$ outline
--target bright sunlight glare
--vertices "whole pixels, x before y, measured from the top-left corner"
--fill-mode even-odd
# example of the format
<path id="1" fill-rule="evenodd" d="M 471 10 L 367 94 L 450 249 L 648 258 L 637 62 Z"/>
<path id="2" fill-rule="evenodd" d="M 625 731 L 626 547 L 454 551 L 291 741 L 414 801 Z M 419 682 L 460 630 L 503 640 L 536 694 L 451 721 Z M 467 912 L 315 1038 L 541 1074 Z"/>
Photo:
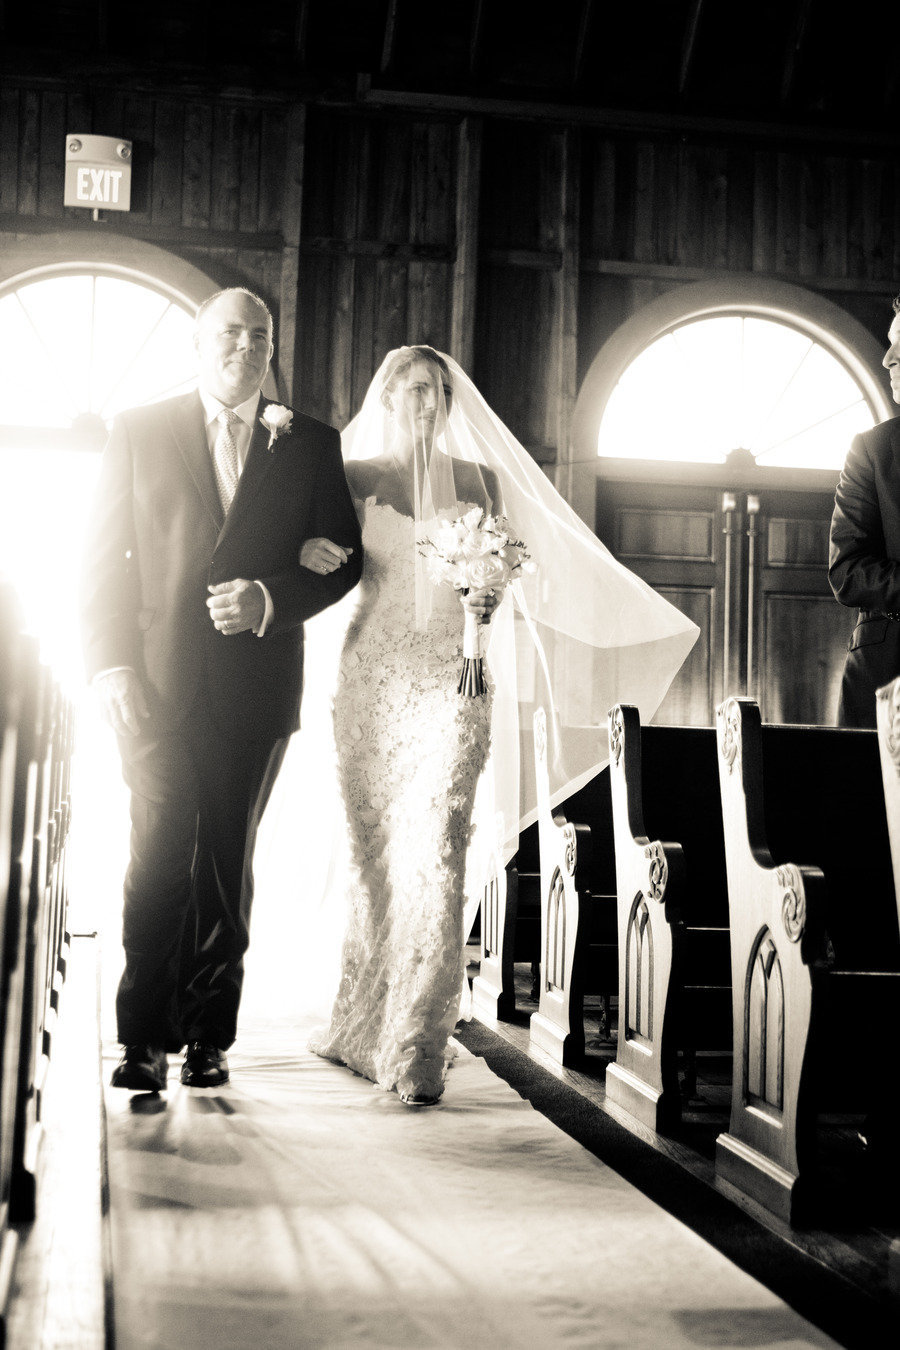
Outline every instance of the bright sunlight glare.
<path id="1" fill-rule="evenodd" d="M 870 407 L 848 369 L 829 351 L 804 333 L 782 322 L 747 315 L 722 315 L 687 322 L 654 340 L 625 370 L 606 405 L 598 440 L 598 454 L 603 457 L 723 463 L 731 449 L 748 448 L 762 466 L 839 469 L 853 435 L 871 427 L 875 420 Z"/>
<path id="2" fill-rule="evenodd" d="M 77 729 L 73 776 L 74 813 L 69 866 L 70 901 L 74 927 L 101 929 L 117 961 L 121 881 L 127 856 L 127 806 L 113 734 L 101 723 L 93 696 L 84 681 L 78 626 L 78 595 L 84 533 L 100 465 L 99 447 L 87 451 L 69 431 L 85 413 L 107 425 L 125 407 L 159 400 L 193 386 L 193 318 L 189 311 L 152 287 L 116 276 L 82 272 L 53 274 L 25 284 L 0 296 L 0 361 L 6 374 L 0 404 L 0 575 L 16 589 L 27 629 L 39 638 L 42 657 L 77 707 Z"/>

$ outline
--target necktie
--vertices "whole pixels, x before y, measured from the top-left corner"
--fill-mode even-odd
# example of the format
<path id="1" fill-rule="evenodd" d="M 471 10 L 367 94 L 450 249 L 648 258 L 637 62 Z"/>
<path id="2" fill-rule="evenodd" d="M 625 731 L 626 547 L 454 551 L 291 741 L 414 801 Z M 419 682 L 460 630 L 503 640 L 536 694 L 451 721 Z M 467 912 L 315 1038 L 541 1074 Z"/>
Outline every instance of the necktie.
<path id="1" fill-rule="evenodd" d="M 238 476 L 238 457 L 233 428 L 240 420 L 232 409 L 223 409 L 217 416 L 219 429 L 215 439 L 213 456 L 216 481 L 223 510 L 227 513 L 237 488 Z"/>

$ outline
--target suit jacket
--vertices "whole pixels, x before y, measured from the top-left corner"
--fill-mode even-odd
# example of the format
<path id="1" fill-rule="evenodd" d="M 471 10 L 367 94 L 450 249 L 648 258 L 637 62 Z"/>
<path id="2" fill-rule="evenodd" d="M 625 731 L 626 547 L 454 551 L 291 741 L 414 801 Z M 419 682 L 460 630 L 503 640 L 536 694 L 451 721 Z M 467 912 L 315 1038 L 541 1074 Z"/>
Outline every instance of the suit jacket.
<path id="1" fill-rule="evenodd" d="M 841 473 L 836 493 L 830 536 L 829 580 L 836 597 L 842 604 L 860 609 L 851 639 L 842 685 L 838 719 L 843 726 L 875 726 L 875 690 L 900 673 L 900 622 L 885 615 L 900 615 L 900 419 L 893 418 L 855 437 Z"/>
<path id="2" fill-rule="evenodd" d="M 127 412 L 116 419 L 105 452 L 86 552 L 82 610 L 87 676 L 118 665 L 135 667 L 149 691 L 152 713 L 176 725 L 200 697 L 216 722 L 252 739 L 285 736 L 297 727 L 302 682 L 303 622 L 339 599 L 359 581 L 362 558 L 359 524 L 343 471 L 339 434 L 335 429 L 295 412 L 291 429 L 268 447 L 268 433 L 257 420 L 232 505 L 224 518 L 217 491 L 199 394 L 193 393 Z M 214 628 L 206 604 L 208 585 L 240 577 L 265 583 L 274 603 L 274 619 L 262 639 L 249 632 L 225 637 Z M 299 566 L 299 551 L 305 539 L 322 535 L 354 550 L 348 563 L 325 577 Z"/>

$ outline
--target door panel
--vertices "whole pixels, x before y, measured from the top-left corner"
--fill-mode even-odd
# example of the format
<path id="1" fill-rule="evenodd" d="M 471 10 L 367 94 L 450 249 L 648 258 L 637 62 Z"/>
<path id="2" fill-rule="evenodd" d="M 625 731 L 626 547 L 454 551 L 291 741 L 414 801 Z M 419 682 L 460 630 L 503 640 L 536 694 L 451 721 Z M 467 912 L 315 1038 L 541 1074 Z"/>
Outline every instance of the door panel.
<path id="1" fill-rule="evenodd" d="M 646 477 L 597 479 L 597 531 L 616 556 L 697 623 L 701 636 L 653 720 L 670 724 L 713 725 L 716 705 L 729 694 L 748 694 L 759 701 L 764 720 L 834 725 L 843 659 L 856 615 L 836 604 L 827 581 L 828 534 L 833 504 L 833 482 L 817 473 L 812 491 L 793 478 L 789 487 L 777 470 L 756 469 L 742 473 L 731 491 L 725 471 L 718 465 L 705 483 L 697 465 L 685 466 L 687 482 L 652 482 Z"/>
<path id="2" fill-rule="evenodd" d="M 855 611 L 842 610 L 831 596 L 784 594 L 772 591 L 766 594 L 762 664 L 764 715 L 767 722 L 822 723 L 824 713 L 831 724 L 837 706 L 840 681 L 849 633 L 855 618 Z"/>
<path id="3" fill-rule="evenodd" d="M 654 720 L 671 724 L 710 725 L 722 680 L 721 642 L 723 559 L 722 525 L 716 489 L 640 482 L 603 481 L 598 483 L 597 506 L 597 532 L 619 559 L 696 622 L 701 635 L 673 684 Z"/>
<path id="4" fill-rule="evenodd" d="M 627 507 L 620 511 L 617 518 L 618 552 L 621 559 L 667 559 L 698 562 L 714 562 L 713 539 L 714 512 L 677 511 Z"/>
<path id="5" fill-rule="evenodd" d="M 700 634 L 687 659 L 677 674 L 653 721 L 664 724 L 698 726 L 707 725 L 708 710 L 715 696 L 712 681 L 713 664 L 710 650 L 715 644 L 715 625 L 714 614 L 715 594 L 712 588 L 681 588 L 658 584 L 655 589 L 693 621 L 700 628 Z"/>

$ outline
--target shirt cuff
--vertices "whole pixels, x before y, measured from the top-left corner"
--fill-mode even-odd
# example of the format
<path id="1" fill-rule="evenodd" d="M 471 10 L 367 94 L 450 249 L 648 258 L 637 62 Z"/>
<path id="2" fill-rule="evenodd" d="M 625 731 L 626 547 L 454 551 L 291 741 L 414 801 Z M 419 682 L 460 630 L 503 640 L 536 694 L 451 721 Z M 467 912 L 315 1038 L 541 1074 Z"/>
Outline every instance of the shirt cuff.
<path id="1" fill-rule="evenodd" d="M 93 686 L 100 680 L 106 676 L 119 671 L 134 671 L 134 668 L 130 666 L 117 666 L 105 669 L 98 672 L 92 677 L 91 684 Z"/>
<path id="2" fill-rule="evenodd" d="M 274 605 L 270 594 L 266 586 L 260 581 L 256 579 L 255 583 L 261 590 L 264 596 L 265 606 L 264 614 L 261 622 L 253 631 L 259 637 L 263 637 L 274 618 Z"/>

